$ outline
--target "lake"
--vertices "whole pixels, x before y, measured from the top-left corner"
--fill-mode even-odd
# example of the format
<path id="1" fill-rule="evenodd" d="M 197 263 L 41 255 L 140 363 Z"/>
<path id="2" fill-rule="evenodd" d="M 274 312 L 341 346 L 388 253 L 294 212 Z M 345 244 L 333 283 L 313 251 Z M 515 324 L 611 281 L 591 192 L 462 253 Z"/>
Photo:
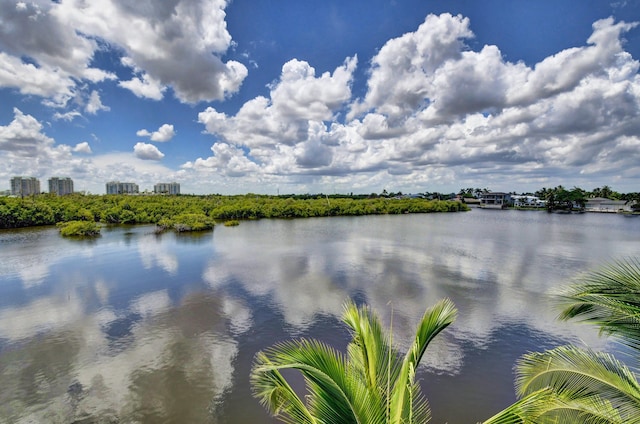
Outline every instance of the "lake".
<path id="1" fill-rule="evenodd" d="M 504 211 L 475 209 L 462 213 L 246 221 L 235 227 L 217 226 L 213 231 L 197 235 L 153 234 L 153 226 L 105 227 L 97 240 L 63 239 L 54 227 L 0 231 L 0 423 L 275 423 L 251 394 L 248 376 L 255 353 L 277 342 L 300 337 L 314 337 L 343 350 L 350 336 L 339 319 L 346 298 L 371 305 L 388 325 L 393 315 L 394 340 L 404 348 L 426 308 L 445 296 L 453 300 L 459 311 L 458 318 L 429 348 L 418 375 L 431 405 L 433 423 L 473 423 L 487 418 L 514 401 L 513 366 L 522 353 L 572 343 L 615 352 L 614 342 L 599 337 L 591 326 L 557 321 L 552 291 L 571 282 L 576 275 L 609 261 L 640 254 L 640 219 L 611 214 L 552 214 L 536 211 Z"/>

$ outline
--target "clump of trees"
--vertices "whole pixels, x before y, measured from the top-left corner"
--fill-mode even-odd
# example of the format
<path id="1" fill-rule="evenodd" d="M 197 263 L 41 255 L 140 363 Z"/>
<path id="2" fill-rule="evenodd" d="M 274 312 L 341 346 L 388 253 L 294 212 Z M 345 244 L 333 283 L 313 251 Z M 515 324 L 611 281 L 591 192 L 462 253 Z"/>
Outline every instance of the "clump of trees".
<path id="1" fill-rule="evenodd" d="M 548 190 L 545 195 L 547 209 L 551 211 L 556 210 L 563 210 L 570 211 L 574 209 L 584 209 L 587 199 L 587 193 L 583 190 L 577 187 L 567 191 L 563 186 L 558 186 L 558 187 Z"/>
<path id="2" fill-rule="evenodd" d="M 587 199 L 599 197 L 614 200 L 622 200 L 640 209 L 640 192 L 620 193 L 611 189 L 609 186 L 597 187 L 590 191 L 577 187 L 571 189 L 567 189 L 561 185 L 554 188 L 548 188 L 544 187 L 534 193 L 535 196 L 546 200 L 551 199 L 561 204 L 570 201 L 574 201 L 580 203 L 584 203 Z"/>
<path id="3" fill-rule="evenodd" d="M 430 200 L 422 198 L 388 198 L 384 197 L 370 198 L 363 196 L 352 197 L 344 196 L 309 195 L 301 196 L 266 196 L 253 194 L 233 196 L 212 195 L 200 196 L 190 195 L 168 196 L 94 195 L 75 194 L 64 196 L 44 194 L 26 198 L 0 197 L 0 228 L 14 228 L 43 225 L 52 225 L 60 222 L 77 221 L 90 221 L 108 224 L 157 224 L 173 228 L 178 224 L 186 224 L 182 228 L 200 228 L 205 222 L 268 218 L 296 218 L 325 216 L 446 212 L 467 211 L 467 206 L 459 202 L 444 200 Z M 181 216 L 190 222 L 177 222 L 176 218 Z M 198 220 L 188 214 L 200 215 Z"/>
<path id="4" fill-rule="evenodd" d="M 73 236 L 92 237 L 100 235 L 100 228 L 98 224 L 93 221 L 71 221 L 67 222 L 59 223 L 58 225 L 61 235 L 67 237 Z"/>
<path id="5" fill-rule="evenodd" d="M 630 207 L 634 211 L 640 210 L 640 193 L 634 192 L 622 194 L 617 192 L 606 186 L 588 191 L 578 187 L 574 187 L 571 189 L 567 189 L 561 185 L 554 188 L 543 188 L 535 192 L 534 195 L 547 201 L 547 210 L 561 210 L 584 209 L 586 203 L 589 199 L 598 197 L 607 198 L 613 200 L 621 200 L 626 202 Z"/>
<path id="6" fill-rule="evenodd" d="M 608 199 L 625 201 L 633 211 L 640 211 L 640 192 L 620 193 L 610 188 L 609 186 L 597 187 L 590 191 L 577 187 L 568 189 L 561 185 L 556 186 L 558 187 L 550 188 L 545 187 L 534 192 L 520 193 L 522 195 L 535 196 L 542 200 L 546 200 L 546 206 L 547 210 L 552 211 L 563 210 L 567 211 L 584 209 L 586 203 L 589 199 L 599 197 Z M 464 198 L 480 198 L 483 194 L 491 192 L 486 188 L 463 188 L 458 191 L 458 196 Z M 510 194 L 518 194 L 515 191 Z"/>
<path id="7" fill-rule="evenodd" d="M 213 229 L 215 224 L 213 219 L 202 213 L 183 213 L 171 218 L 164 218 L 159 221 L 157 225 L 160 231 L 167 230 L 172 228 L 177 232 L 188 232 L 203 231 Z"/>

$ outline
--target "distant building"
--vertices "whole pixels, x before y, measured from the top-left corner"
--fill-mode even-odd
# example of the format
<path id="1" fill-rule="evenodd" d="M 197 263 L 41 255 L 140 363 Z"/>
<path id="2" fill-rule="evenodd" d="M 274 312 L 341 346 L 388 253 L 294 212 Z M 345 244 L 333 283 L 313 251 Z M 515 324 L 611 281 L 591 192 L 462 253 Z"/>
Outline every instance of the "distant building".
<path id="1" fill-rule="evenodd" d="M 68 177 L 63 178 L 57 177 L 53 177 L 48 180 L 49 189 L 49 193 L 60 195 L 72 194 L 74 191 L 73 180 Z"/>
<path id="2" fill-rule="evenodd" d="M 470 206 L 479 207 L 481 202 L 481 199 L 473 197 L 464 197 L 460 196 L 460 197 L 456 199 Z"/>
<path id="3" fill-rule="evenodd" d="M 106 194 L 139 194 L 139 189 L 138 185 L 134 183 L 114 181 L 106 183 Z"/>
<path id="4" fill-rule="evenodd" d="M 159 194 L 166 194 L 175 195 L 180 194 L 180 184 L 175 182 L 171 182 L 173 183 L 159 183 L 154 185 L 154 193 Z"/>
<path id="5" fill-rule="evenodd" d="M 40 193 L 40 182 L 38 178 L 32 177 L 24 177 L 16 176 L 11 179 L 11 194 L 15 196 L 25 196 L 32 195 Z"/>
<path id="6" fill-rule="evenodd" d="M 503 209 L 508 207 L 512 202 L 511 196 L 509 193 L 495 192 L 490 192 L 488 193 L 483 193 L 480 200 L 480 208 L 493 209 Z"/>
<path id="7" fill-rule="evenodd" d="M 585 210 L 591 212 L 632 212 L 631 202 L 627 202 L 623 200 L 613 200 L 606 198 L 598 197 L 587 199 L 585 203 Z"/>
<path id="8" fill-rule="evenodd" d="M 546 200 L 541 200 L 538 196 L 524 195 L 512 195 L 511 197 L 516 207 L 529 207 L 544 208 L 546 205 Z"/>

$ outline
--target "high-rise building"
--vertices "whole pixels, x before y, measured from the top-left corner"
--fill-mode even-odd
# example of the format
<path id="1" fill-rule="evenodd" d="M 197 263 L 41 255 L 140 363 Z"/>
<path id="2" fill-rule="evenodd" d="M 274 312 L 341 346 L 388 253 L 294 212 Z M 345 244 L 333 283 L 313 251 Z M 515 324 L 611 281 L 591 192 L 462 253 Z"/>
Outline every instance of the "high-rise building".
<path id="1" fill-rule="evenodd" d="M 73 180 L 68 177 L 63 178 L 59 177 L 53 177 L 48 180 L 49 189 L 49 193 L 54 193 L 58 195 L 62 195 L 71 194 L 74 192 Z"/>
<path id="2" fill-rule="evenodd" d="M 26 196 L 40 193 L 40 182 L 38 178 L 32 177 L 26 177 L 16 176 L 11 179 L 11 194 L 17 196 Z"/>
<path id="3" fill-rule="evenodd" d="M 114 181 L 106 183 L 106 194 L 135 194 L 139 193 L 139 189 L 138 185 L 134 183 Z"/>
<path id="4" fill-rule="evenodd" d="M 180 184 L 175 182 L 171 182 L 173 183 L 159 183 L 154 185 L 154 193 L 159 194 L 168 194 L 173 195 L 180 194 Z"/>

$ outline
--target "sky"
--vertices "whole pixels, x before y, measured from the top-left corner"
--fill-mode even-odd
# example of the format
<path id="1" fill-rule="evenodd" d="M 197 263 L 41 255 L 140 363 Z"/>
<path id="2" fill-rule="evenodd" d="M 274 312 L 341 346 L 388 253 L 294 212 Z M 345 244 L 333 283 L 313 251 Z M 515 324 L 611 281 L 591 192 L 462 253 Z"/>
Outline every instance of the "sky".
<path id="1" fill-rule="evenodd" d="M 30 1 L 0 0 L 0 190 L 8 190 L 12 176 L 37 176 L 43 189 L 52 176 L 73 178 L 76 191 L 104 194 L 106 181 L 136 182 L 142 192 L 161 182 L 179 182 L 182 193 L 259 194 L 313 193 L 454 192 L 469 187 L 522 193 L 560 185 L 590 190 L 606 185 L 622 193 L 640 191 L 640 0 L 325 0 L 321 2 L 306 0 L 84 0 Z"/>

